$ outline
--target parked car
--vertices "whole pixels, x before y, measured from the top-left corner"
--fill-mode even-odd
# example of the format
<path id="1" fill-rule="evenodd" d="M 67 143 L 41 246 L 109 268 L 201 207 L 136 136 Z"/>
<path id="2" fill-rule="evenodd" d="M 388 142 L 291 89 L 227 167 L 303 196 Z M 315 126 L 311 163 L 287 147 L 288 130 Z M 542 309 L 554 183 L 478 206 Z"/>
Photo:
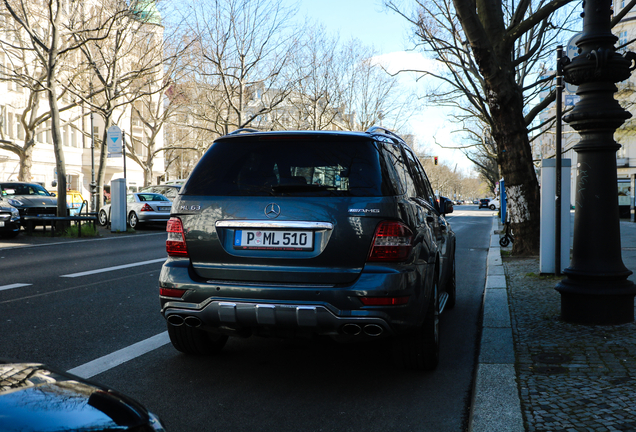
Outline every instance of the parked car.
<path id="1" fill-rule="evenodd" d="M 24 226 L 24 216 L 50 215 L 54 217 L 57 213 L 57 198 L 53 196 L 41 185 L 34 183 L 12 181 L 10 182 L 0 182 L 0 194 L 8 203 L 19 211 L 22 223 Z"/>
<path id="2" fill-rule="evenodd" d="M 488 207 L 492 210 L 494 210 L 499 209 L 500 205 L 500 202 L 498 198 L 494 198 L 490 200 L 489 203 Z"/>
<path id="3" fill-rule="evenodd" d="M 478 209 L 485 208 L 489 208 L 490 199 L 486 198 L 484 199 L 480 199 L 479 201 L 479 205 Z"/>
<path id="4" fill-rule="evenodd" d="M 155 185 L 143 187 L 139 192 L 148 192 L 157 193 L 163 195 L 171 201 L 177 196 L 180 190 L 182 185 L 178 184 L 164 184 L 160 185 Z"/>
<path id="5" fill-rule="evenodd" d="M 12 238 L 18 235 L 20 231 L 20 217 L 19 210 L 8 203 L 9 202 L 0 196 L 0 237 L 5 238 Z"/>
<path id="6" fill-rule="evenodd" d="M 75 216 L 79 214 L 80 210 L 87 211 L 87 203 L 85 204 L 84 199 L 80 192 L 75 190 L 66 190 L 66 196 L 68 212 L 70 216 Z M 52 196 L 56 196 L 56 192 L 48 191 Z"/>
<path id="7" fill-rule="evenodd" d="M 168 256 L 159 279 L 161 306 L 173 347 L 187 354 L 210 354 L 221 350 L 229 337 L 254 335 L 293 337 L 325 335 L 343 343 L 391 337 L 400 363 L 410 369 L 435 369 L 439 358 L 439 314 L 456 303 L 455 264 L 455 235 L 444 215 L 453 211 L 452 201 L 442 197 L 438 203 L 423 168 L 417 157 L 400 137 L 380 127 L 361 132 L 294 131 L 280 132 L 236 132 L 217 139 L 200 160 L 173 204 L 166 245 Z"/>
<path id="8" fill-rule="evenodd" d="M 166 197 L 159 194 L 147 192 L 140 192 L 127 195 L 127 207 L 126 216 L 128 226 L 134 229 L 138 229 L 141 224 L 156 223 L 166 223 L 170 217 L 171 201 Z M 108 225 L 111 219 L 111 203 L 107 203 L 101 208 L 98 214 L 98 220 L 100 225 L 104 226 Z"/>
<path id="9" fill-rule="evenodd" d="M 0 359 L 0 430 L 8 432 L 65 431 L 69 432 L 102 431 L 131 431 L 138 432 L 165 431 L 164 427 L 156 415 L 150 412 L 138 402 L 112 389 L 38 363 L 25 363 Z"/>

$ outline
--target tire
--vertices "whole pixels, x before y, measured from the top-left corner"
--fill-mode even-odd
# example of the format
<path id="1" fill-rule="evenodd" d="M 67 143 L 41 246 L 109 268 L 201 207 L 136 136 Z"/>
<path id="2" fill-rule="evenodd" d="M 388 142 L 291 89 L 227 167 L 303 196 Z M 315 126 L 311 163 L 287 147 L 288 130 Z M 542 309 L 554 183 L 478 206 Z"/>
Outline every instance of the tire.
<path id="1" fill-rule="evenodd" d="M 100 226 L 107 226 L 108 222 L 108 217 L 105 211 L 101 209 L 98 215 L 98 222 Z"/>
<path id="2" fill-rule="evenodd" d="M 496 208 L 497 207 L 493 204 L 494 205 L 490 205 L 489 207 L 491 210 L 495 210 Z"/>
<path id="3" fill-rule="evenodd" d="M 501 247 L 506 247 L 510 244 L 510 240 L 508 236 L 506 235 L 504 235 L 504 236 L 500 238 L 499 243 Z"/>
<path id="4" fill-rule="evenodd" d="M 133 229 L 135 229 L 139 228 L 139 221 L 138 217 L 134 211 L 132 213 L 131 211 L 128 217 L 128 225 Z"/>
<path id="5" fill-rule="evenodd" d="M 169 324 L 167 326 L 170 340 L 175 349 L 185 354 L 192 355 L 210 355 L 220 352 L 228 340 L 228 336 L 214 334 L 198 329 L 190 327 L 186 325 L 176 326 Z"/>
<path id="6" fill-rule="evenodd" d="M 413 331 L 398 338 L 395 342 L 395 347 L 396 361 L 399 365 L 411 370 L 428 371 L 434 370 L 439 365 L 439 350 L 440 346 L 439 337 L 439 300 L 437 286 L 437 274 L 436 280 L 423 324 L 418 328 Z"/>
<path id="7" fill-rule="evenodd" d="M 10 239 L 13 238 L 17 237 L 20 232 L 20 230 L 16 231 L 12 231 L 4 232 L 0 234 L 0 238 Z"/>
<path id="8" fill-rule="evenodd" d="M 455 307 L 456 303 L 456 262 L 453 254 L 453 260 L 450 278 L 447 283 L 446 290 L 448 297 L 445 308 L 451 309 Z"/>

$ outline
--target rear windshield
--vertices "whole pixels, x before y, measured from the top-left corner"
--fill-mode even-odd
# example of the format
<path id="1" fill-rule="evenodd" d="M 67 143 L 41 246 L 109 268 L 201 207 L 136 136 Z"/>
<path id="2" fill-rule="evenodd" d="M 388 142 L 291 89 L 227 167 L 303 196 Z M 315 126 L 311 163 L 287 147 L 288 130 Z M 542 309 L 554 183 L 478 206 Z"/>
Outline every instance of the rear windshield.
<path id="1" fill-rule="evenodd" d="M 222 139 L 215 142 L 198 163 L 181 193 L 187 195 L 240 196 L 380 196 L 393 195 L 384 161 L 379 152 L 377 143 L 370 139 L 333 137 L 296 137 L 287 135 L 280 138 L 270 136 L 265 139 Z"/>

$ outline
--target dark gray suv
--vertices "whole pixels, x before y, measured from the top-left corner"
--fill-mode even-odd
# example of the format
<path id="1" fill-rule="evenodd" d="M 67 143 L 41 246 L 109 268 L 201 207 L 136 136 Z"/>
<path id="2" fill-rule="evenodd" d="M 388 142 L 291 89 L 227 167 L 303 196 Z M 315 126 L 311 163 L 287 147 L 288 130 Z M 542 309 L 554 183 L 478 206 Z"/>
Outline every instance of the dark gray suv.
<path id="1" fill-rule="evenodd" d="M 312 131 L 263 132 L 239 131 L 217 139 L 199 162 L 173 204 L 167 239 L 168 259 L 163 266 L 159 280 L 161 305 L 173 346 L 187 354 L 209 354 L 222 349 L 228 337 L 256 335 L 290 337 L 325 335 L 344 342 L 392 337 L 400 363 L 411 369 L 435 369 L 439 356 L 439 313 L 455 305 L 455 236 L 444 216 L 452 211 L 452 203 L 444 198 L 436 199 L 426 175 L 414 152 L 396 135 L 382 128 L 373 128 L 364 133 Z"/>

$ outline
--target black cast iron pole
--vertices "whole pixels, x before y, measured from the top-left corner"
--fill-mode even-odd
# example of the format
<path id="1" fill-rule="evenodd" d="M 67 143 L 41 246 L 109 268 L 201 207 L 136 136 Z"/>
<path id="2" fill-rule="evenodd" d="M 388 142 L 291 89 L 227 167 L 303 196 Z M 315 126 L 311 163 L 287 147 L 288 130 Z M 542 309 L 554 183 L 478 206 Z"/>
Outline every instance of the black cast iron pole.
<path id="1" fill-rule="evenodd" d="M 557 64 L 556 87 L 556 117 L 555 156 L 556 166 L 555 179 L 556 179 L 555 192 L 555 275 L 561 275 L 561 231 L 562 223 L 561 219 L 562 209 L 562 201 L 561 197 L 562 193 L 562 132 L 562 91 L 564 86 L 563 81 L 563 73 L 561 64 L 563 56 L 563 48 L 560 44 L 557 48 Z"/>
<path id="2" fill-rule="evenodd" d="M 573 251 L 570 267 L 564 270 L 566 277 L 555 288 L 561 295 L 561 314 L 564 321 L 590 324 L 616 324 L 634 321 L 634 298 L 636 287 L 627 278 L 632 272 L 623 265 L 621 252 L 617 178 L 616 151 L 621 147 L 613 139 L 614 131 L 632 115 L 622 108 L 613 96 L 617 89 L 615 84 L 630 77 L 632 61 L 615 52 L 614 44 L 619 39 L 610 32 L 611 0 L 585 0 L 583 4 L 583 33 L 577 44 L 580 54 L 564 67 L 564 75 L 566 82 L 578 85 L 577 95 L 581 98 L 571 113 L 563 118 L 580 134 L 581 139 L 574 148 L 578 156 Z"/>

